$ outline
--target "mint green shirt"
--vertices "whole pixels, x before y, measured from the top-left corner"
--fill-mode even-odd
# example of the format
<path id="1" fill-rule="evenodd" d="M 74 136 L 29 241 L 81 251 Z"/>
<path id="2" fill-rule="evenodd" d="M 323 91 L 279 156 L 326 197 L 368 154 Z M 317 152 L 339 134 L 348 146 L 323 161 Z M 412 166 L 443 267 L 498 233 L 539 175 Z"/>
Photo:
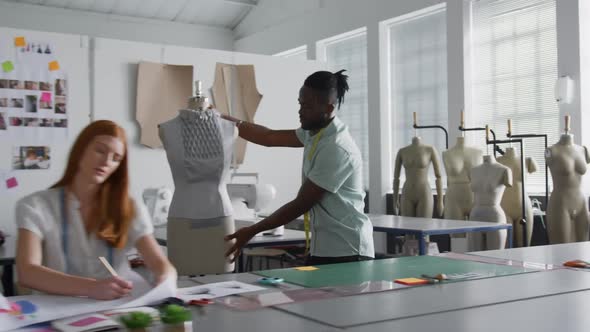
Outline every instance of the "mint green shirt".
<path id="1" fill-rule="evenodd" d="M 304 144 L 303 181 L 308 179 L 326 191 L 320 202 L 313 206 L 310 211 L 312 236 L 310 250 L 311 255 L 323 257 L 334 257 L 358 255 L 374 257 L 374 250 L 372 225 L 368 216 L 364 214 L 364 200 L 365 194 L 363 185 L 362 160 L 361 153 L 352 138 L 346 125 L 336 118 L 325 128 L 310 161 L 309 154 L 316 136 L 311 136 L 309 132 L 300 128 L 296 130 L 297 137 Z"/>

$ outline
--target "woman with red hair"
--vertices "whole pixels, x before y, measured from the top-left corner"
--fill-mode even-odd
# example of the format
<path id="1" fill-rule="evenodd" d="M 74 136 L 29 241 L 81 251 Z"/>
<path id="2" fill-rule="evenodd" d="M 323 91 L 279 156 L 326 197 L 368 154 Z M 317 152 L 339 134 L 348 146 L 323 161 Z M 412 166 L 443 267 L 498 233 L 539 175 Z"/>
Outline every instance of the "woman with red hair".
<path id="1" fill-rule="evenodd" d="M 99 256 L 105 257 L 122 276 L 130 268 L 127 255 L 131 249 L 136 248 L 155 277 L 156 284 L 170 277 L 176 278 L 176 271 L 161 251 L 153 235 L 153 226 L 143 204 L 130 198 L 129 194 L 128 161 L 128 150 L 125 131 L 113 122 L 103 120 L 92 123 L 83 130 L 73 145 L 63 177 L 49 189 L 34 193 L 20 200 L 15 207 L 18 229 L 18 243 L 16 261 L 19 283 L 24 286 L 41 292 L 72 296 L 84 296 L 104 300 L 116 299 L 129 293 L 133 286 L 130 282 L 119 277 L 111 276 L 99 260 Z"/>

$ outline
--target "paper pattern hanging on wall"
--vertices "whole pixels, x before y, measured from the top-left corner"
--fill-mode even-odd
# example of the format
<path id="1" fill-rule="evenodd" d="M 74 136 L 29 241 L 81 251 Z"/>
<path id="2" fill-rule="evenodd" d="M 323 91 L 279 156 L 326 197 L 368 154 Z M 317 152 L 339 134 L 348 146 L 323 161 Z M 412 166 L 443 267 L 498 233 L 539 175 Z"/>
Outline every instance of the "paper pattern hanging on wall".
<path id="1" fill-rule="evenodd" d="M 217 110 L 223 114 L 227 114 L 244 121 L 254 122 L 254 117 L 263 95 L 256 88 L 255 69 L 253 65 L 237 65 L 216 63 L 215 78 L 212 89 L 213 98 L 213 102 Z M 238 138 L 234 146 L 234 159 L 233 164 L 242 164 L 244 160 L 246 149 L 246 142 L 243 138 Z"/>
<path id="2" fill-rule="evenodd" d="M 66 73 L 60 64 L 54 48 L 50 43 L 33 41 L 23 36 L 14 36 L 14 42 L 0 44 L 0 62 L 1 66 L 0 75 L 0 138 L 15 142 L 26 140 L 30 142 L 37 142 L 45 144 L 52 141 L 66 142 L 68 136 L 67 87 Z"/>
<path id="3" fill-rule="evenodd" d="M 152 148 L 157 148 L 163 146 L 158 134 L 158 124 L 165 122 L 175 117 L 178 111 L 187 107 L 188 98 L 192 95 L 192 88 L 193 66 L 187 65 L 171 65 L 158 63 L 144 62 L 140 62 L 139 67 L 137 81 L 136 112 L 136 119 L 141 127 L 141 132 L 140 143 Z"/>

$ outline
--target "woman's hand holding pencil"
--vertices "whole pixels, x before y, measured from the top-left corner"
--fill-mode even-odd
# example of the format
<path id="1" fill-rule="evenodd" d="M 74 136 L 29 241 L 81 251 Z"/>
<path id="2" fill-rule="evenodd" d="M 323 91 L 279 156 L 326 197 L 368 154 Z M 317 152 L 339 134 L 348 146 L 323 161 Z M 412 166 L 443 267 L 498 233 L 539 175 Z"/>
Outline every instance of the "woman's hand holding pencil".
<path id="1" fill-rule="evenodd" d="M 89 297 L 100 300 L 112 300 L 120 298 L 129 294 L 133 287 L 132 283 L 121 278 L 120 278 L 116 272 L 104 257 L 99 257 L 99 259 L 112 276 L 113 277 L 96 281 L 89 291 Z"/>

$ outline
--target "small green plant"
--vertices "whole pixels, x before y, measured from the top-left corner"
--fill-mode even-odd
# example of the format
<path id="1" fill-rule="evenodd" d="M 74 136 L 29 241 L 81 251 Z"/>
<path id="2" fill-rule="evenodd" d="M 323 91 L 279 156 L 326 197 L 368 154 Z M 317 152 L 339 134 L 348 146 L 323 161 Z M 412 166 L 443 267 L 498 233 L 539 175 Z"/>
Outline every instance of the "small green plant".
<path id="1" fill-rule="evenodd" d="M 138 329 L 145 328 L 151 325 L 153 320 L 152 316 L 146 313 L 142 312 L 132 312 L 128 314 L 120 317 L 120 320 L 126 328 L 131 329 Z"/>
<path id="2" fill-rule="evenodd" d="M 179 305 L 174 304 L 170 304 L 165 307 L 161 312 L 161 321 L 166 324 L 170 324 L 170 325 L 183 323 L 183 322 L 191 320 L 191 312 L 186 308 Z"/>

